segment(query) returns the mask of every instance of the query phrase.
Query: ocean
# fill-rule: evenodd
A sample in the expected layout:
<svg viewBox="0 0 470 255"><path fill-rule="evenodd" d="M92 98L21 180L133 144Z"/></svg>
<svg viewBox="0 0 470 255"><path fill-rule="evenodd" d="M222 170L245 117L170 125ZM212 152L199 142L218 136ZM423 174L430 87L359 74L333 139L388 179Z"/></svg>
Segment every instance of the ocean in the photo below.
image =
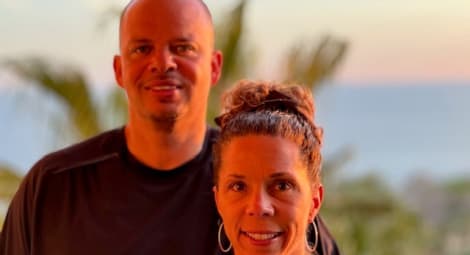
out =
<svg viewBox="0 0 470 255"><path fill-rule="evenodd" d="M406 182L411 176L422 175L439 181L457 178L470 178L470 84L434 83L430 85L423 84L379 85L328 85L321 87L314 94L317 110L316 120L324 129L325 138L323 151L325 160L333 160L338 153L345 150L350 151L352 156L342 167L340 174L346 178L359 176L370 173L376 175L392 186L398 186ZM35 161L47 152L61 148L71 142L64 139L57 139L56 128L67 128L63 120L66 115L61 109L60 102L53 100L51 96L33 89L21 90L4 87L0 91L0 164L6 164L17 170L21 174L25 174Z"/></svg>

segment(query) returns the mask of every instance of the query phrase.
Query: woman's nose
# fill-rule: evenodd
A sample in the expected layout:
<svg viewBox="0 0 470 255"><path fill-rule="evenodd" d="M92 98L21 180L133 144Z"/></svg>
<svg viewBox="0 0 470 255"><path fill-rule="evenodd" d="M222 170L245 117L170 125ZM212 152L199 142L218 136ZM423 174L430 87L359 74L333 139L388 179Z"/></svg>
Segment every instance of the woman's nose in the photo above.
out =
<svg viewBox="0 0 470 255"><path fill-rule="evenodd" d="M254 190L248 194L246 213L250 216L270 216L274 215L274 208L272 202L272 197L264 190Z"/></svg>

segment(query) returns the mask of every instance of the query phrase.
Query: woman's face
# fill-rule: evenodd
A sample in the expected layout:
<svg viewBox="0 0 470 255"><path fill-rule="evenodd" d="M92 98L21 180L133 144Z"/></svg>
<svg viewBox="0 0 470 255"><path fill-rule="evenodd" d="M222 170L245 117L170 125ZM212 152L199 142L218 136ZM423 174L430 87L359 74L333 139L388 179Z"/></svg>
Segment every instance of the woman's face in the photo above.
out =
<svg viewBox="0 0 470 255"><path fill-rule="evenodd" d="M312 221L320 206L322 195L322 185L313 185L309 179L305 165L300 159L298 146L290 140L278 136L256 135L247 135L233 138L222 148L220 172L217 185L214 189L217 206L223 220L225 232L230 240L237 255L246 254L303 254L305 250L305 238L308 222Z"/></svg>

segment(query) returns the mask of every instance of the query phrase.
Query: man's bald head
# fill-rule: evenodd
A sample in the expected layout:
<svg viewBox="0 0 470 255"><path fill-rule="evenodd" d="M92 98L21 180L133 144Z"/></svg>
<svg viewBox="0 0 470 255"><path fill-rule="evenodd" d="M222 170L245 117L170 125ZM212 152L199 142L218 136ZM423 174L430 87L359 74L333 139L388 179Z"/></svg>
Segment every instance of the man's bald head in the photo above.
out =
<svg viewBox="0 0 470 255"><path fill-rule="evenodd" d="M129 9L135 4L142 0L131 0L125 7L122 11L120 17L119 27L120 35L122 32L122 25L124 21L124 19ZM182 1L195 2L199 3L203 10L206 14L212 26L213 26L213 22L211 13L209 9L203 0L184 0ZM157 1L179 1L177 0L154 0ZM181 1L183 0L179 0Z"/></svg>
<svg viewBox="0 0 470 255"><path fill-rule="evenodd" d="M191 126L196 122L200 127L205 126L208 99L210 88L218 82L222 65L223 57L221 52L214 49L214 28L207 10L200 0L133 0L126 8L122 16L119 39L120 45L120 54L115 56L113 63L116 81L126 92L129 104L129 119L135 123L141 123L143 128L150 123L160 125L162 121L173 126L181 118L181 124Z"/></svg>

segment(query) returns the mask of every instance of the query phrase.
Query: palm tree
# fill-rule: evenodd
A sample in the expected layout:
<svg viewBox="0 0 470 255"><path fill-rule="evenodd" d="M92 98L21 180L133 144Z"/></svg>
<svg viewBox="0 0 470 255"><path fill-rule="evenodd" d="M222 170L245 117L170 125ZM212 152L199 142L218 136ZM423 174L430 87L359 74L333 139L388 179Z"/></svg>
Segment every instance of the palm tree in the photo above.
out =
<svg viewBox="0 0 470 255"><path fill-rule="evenodd" d="M78 70L71 67L66 67L59 70L55 69L43 59L37 58L29 58L22 60L8 60L4 62L4 66L15 72L18 76L26 80L39 87L43 90L53 94L60 102L64 104L72 125L78 132L79 140L97 133L100 129L96 108L93 103L91 97L91 93L85 79L84 75Z"/></svg>
<svg viewBox="0 0 470 255"><path fill-rule="evenodd" d="M219 112L219 104L222 93L228 89L237 80L248 77L248 70L255 70L256 60L254 54L255 50L245 43L244 37L244 18L246 7L248 1L244 0L240 0L233 10L223 17L227 18L216 25L217 47L224 53L224 62L221 79L218 84L213 88L209 99L208 122L212 123L213 119ZM315 89L320 85L322 81L332 75L345 55L347 51L348 46L347 42L335 39L330 36L326 36L321 40L320 44L316 45L309 42L301 42L297 45L292 46L288 53L281 61L284 65L282 74L280 80L300 83Z"/></svg>
<svg viewBox="0 0 470 255"><path fill-rule="evenodd" d="M321 211L344 254L382 255L395 254L432 254L421 245L428 240L422 220L412 212L375 176L371 176L345 181L338 178L345 164L352 155L352 151L344 150L325 162L323 169L326 192L326 199ZM92 99L92 94L84 76L77 68L69 67L55 70L44 59L33 58L20 60L10 60L4 65L39 88L52 94L64 107L69 114L73 134L63 132L62 135L73 135L75 140L81 140L104 129L104 115L100 114L99 107ZM234 9L216 26L217 34L217 47L224 52L224 61L223 74L218 86L214 87L210 97L208 115L209 123L218 113L219 99L222 93L237 80L248 76L248 70L254 70L253 51L245 42L244 15L248 1L240 0ZM348 46L346 42L325 35L317 45L306 41L293 45L281 61L283 63L281 80L298 82L306 85L315 91L325 79L332 75L347 52ZM117 89L110 92L105 110L114 112L105 116L118 116L118 123L123 123L126 118L125 101L122 91ZM9 200L21 179L10 169L0 171L0 198ZM104 16L116 18L120 13L114 7ZM101 25L107 23L102 21Z"/></svg>
<svg viewBox="0 0 470 255"><path fill-rule="evenodd" d="M252 54L255 50L243 40L245 28L244 29L245 13L248 0L239 0L236 6L227 15L222 16L226 19L219 21L216 25L216 48L221 50L224 55L224 62L222 72L222 76L217 86L212 89L209 99L207 116L208 122L213 124L214 117L218 115L220 99L223 92L227 90L237 80L248 77L248 70L253 70L256 65L256 60L254 55ZM341 60L343 59L347 51L348 46L347 42L335 39L330 36L324 36L318 45L307 42L301 42L297 45L292 46L288 53L281 61L285 63L283 68L284 72L280 79L284 81L294 81L303 84L313 89L319 86L323 80L333 74ZM110 19L118 17L120 13L120 9L115 7L110 7L104 14L99 23L100 28L106 27Z"/></svg>
<svg viewBox="0 0 470 255"><path fill-rule="evenodd" d="M90 86L87 81L85 76L78 68L66 64L54 65L42 58L33 57L24 59L10 59L1 64L42 91L50 94L61 103L68 114L70 127L61 132L57 132L57 136L72 137L72 142L84 139L105 130L105 116L116 116L114 122L120 124L124 123L127 116L124 93L116 88L109 94L105 108L108 114L100 114L101 107L94 101ZM209 99L208 122L212 121L219 111L219 99L223 91L230 87L236 80L247 77L247 70L254 70L252 56L248 57L246 49L249 47L243 43L244 27L244 15L248 1L240 0L237 6L216 27L218 47L224 54L224 63L221 80L212 92ZM310 44L306 47L294 46L284 60L286 70L280 80L295 80L313 88L317 88L321 81L333 73L337 65L344 56L347 49L347 43L330 38L326 36L318 46ZM116 8L111 8L106 14L105 18L110 17L117 17L119 13ZM19 184L8 177L0 176L0 181L10 182L13 186ZM100 26L106 25L106 20L101 20ZM4 196L9 199L9 194Z"/></svg>
<svg viewBox="0 0 470 255"><path fill-rule="evenodd" d="M67 64L62 64L60 69L42 58L32 57L25 59L11 59L4 62L3 66L13 71L20 77L28 81L42 90L53 95L59 101L63 104L70 118L70 125L74 131L61 135L76 137L72 140L81 140L104 130L103 117L100 117L99 106L92 98L91 88L82 72L77 68ZM222 93L237 80L248 76L246 71L255 69L249 64L255 62L247 56L245 49L249 46L242 43L244 32L244 17L247 1L240 0L237 6L227 15L227 19L220 22L216 26L218 47L224 52L224 59L223 74L218 86L214 87L209 100L208 119L210 123L218 113L219 99ZM327 36L322 39L320 45L315 45L303 43L292 47L289 53L284 59L285 67L281 80L287 80L300 82L315 89L322 80L331 75L344 55L347 49L347 43ZM122 124L126 118L125 98L119 89L115 89L109 94L106 110L111 111ZM117 8L111 8L105 13L104 18L119 16ZM107 22L100 20L100 27Z"/></svg>
<svg viewBox="0 0 470 255"><path fill-rule="evenodd" d="M340 246L341 250L345 254L384 255L401 254L405 255L422 254L431 254L429 248L425 244L432 240L423 221L417 213L411 210L396 193L390 191L383 181L375 175L368 175L352 179L340 180L339 175L345 167L344 162L352 155L346 151L332 161L327 161L322 170L326 175L323 182L325 187L325 200L322 206L321 213Z"/></svg>
<svg viewBox="0 0 470 255"><path fill-rule="evenodd" d="M60 125L51 125L56 128L57 139L66 140L73 142L79 141L96 134L104 130L105 122L103 116L111 116L114 118L106 121L119 124L123 123L127 116L126 103L123 92L117 88L111 91L107 97L104 111L111 113L100 116L100 107L92 98L92 93L83 73L78 69L72 66L64 65L60 68L56 68L44 59L32 57L32 58L13 60L8 60L2 63L3 67L8 68L30 84L51 95L63 105L69 119L67 128L60 128ZM0 166L0 227L3 220L3 205L8 204L16 190L22 178L16 173L21 172L5 166Z"/></svg>

